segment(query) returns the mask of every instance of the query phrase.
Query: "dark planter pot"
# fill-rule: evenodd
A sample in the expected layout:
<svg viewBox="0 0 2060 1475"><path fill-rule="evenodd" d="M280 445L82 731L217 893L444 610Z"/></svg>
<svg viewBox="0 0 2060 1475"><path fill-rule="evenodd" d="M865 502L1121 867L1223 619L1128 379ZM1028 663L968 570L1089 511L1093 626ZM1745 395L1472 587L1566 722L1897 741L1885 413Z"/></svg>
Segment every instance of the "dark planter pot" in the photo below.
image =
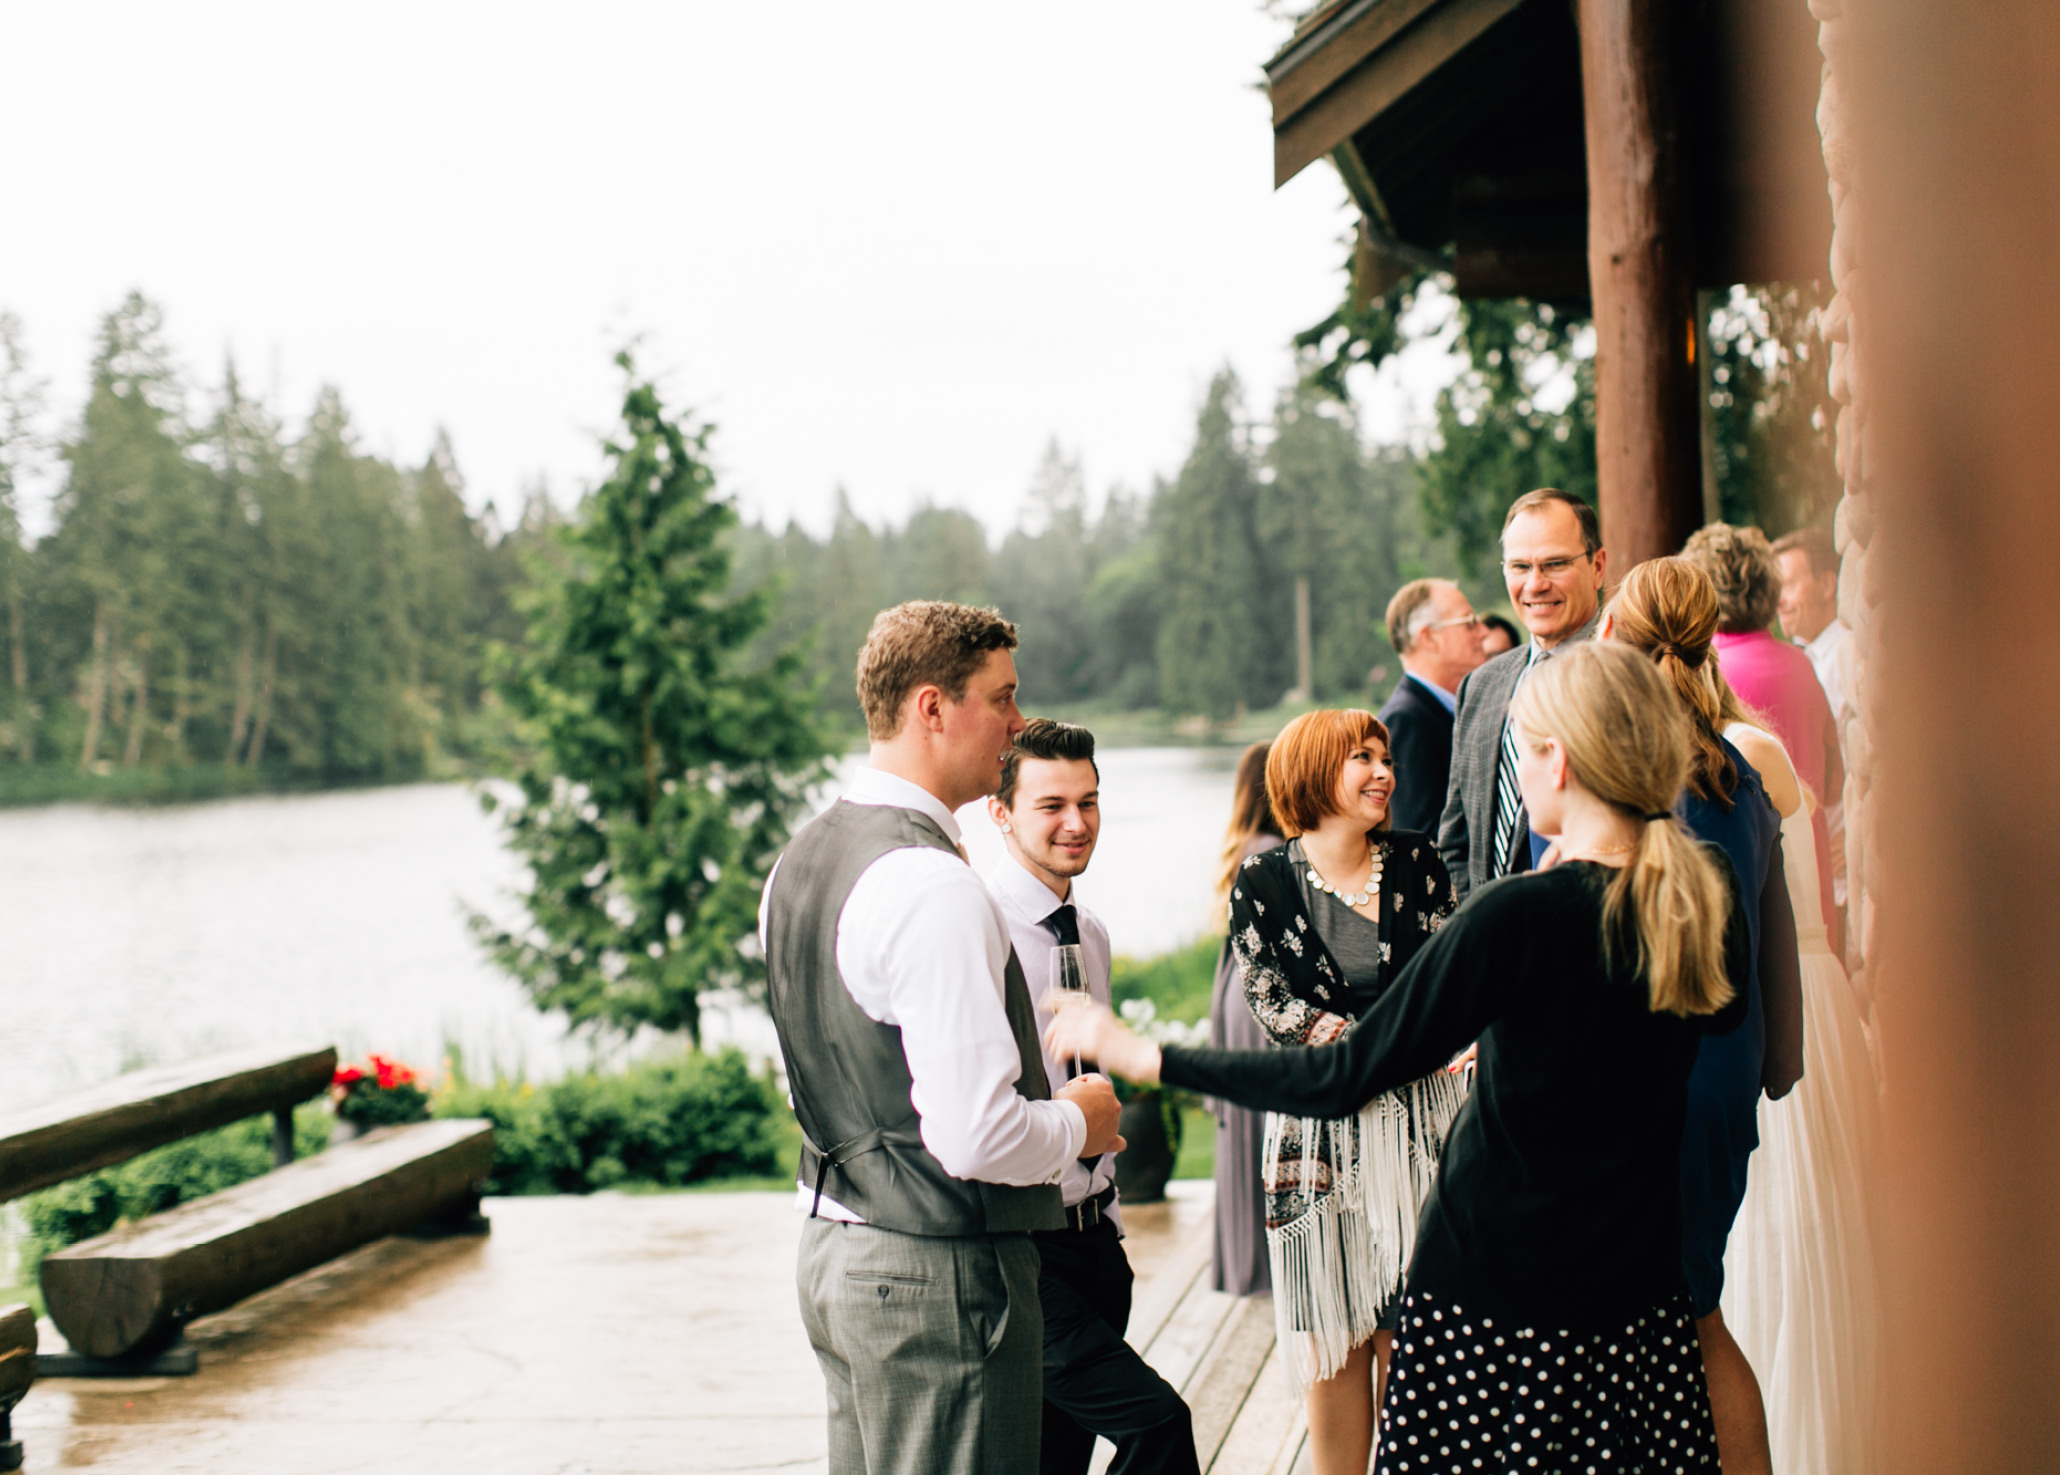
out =
<svg viewBox="0 0 2060 1475"><path fill-rule="evenodd" d="M1123 1104L1119 1129L1127 1144L1116 1159L1116 1179L1121 1201L1127 1205L1164 1201L1166 1185L1173 1173L1178 1144L1168 1133L1160 1093L1150 1092L1138 1095Z"/></svg>

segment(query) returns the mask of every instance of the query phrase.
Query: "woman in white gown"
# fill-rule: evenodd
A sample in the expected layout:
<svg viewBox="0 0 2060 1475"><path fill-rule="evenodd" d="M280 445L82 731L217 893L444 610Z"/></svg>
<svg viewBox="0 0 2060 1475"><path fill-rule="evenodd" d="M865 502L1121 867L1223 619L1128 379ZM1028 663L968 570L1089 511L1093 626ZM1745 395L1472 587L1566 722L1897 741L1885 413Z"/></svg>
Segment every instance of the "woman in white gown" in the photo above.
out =
<svg viewBox="0 0 2060 1475"><path fill-rule="evenodd" d="M1804 1010L1805 1072L1787 1098L1759 1103L1760 1147L1751 1159L1746 1196L1728 1242L1722 1312L1764 1389L1774 1471L1781 1475L1869 1475L1879 1467L1878 1400L1879 1317L1872 1204L1878 1085L1858 1004L1823 923L1811 816L1817 800L1799 781L1783 747L1726 688L1719 693L1729 720L1724 734L1759 771L1782 819L1784 859L1797 926Z"/></svg>

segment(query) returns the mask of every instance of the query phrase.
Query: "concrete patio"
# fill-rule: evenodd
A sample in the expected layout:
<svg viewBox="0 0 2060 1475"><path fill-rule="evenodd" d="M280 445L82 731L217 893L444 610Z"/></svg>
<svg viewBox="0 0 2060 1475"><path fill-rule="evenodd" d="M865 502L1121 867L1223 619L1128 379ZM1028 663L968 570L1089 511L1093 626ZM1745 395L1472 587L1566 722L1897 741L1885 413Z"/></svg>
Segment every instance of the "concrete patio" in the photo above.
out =
<svg viewBox="0 0 2060 1475"><path fill-rule="evenodd" d="M645 1472L823 1470L822 1387L795 1308L792 1276L799 1221L784 1193L701 1194L490 1200L491 1237L436 1240L387 1239L189 1328L202 1365L191 1378L40 1381L15 1412L30 1475L89 1470L104 1475L208 1471L215 1475L348 1475L352 1472L435 1471L442 1475L641 1475ZM1194 1403L1204 1469L1287 1475L1301 1436L1270 1360L1273 1326L1266 1301L1238 1302L1205 1290L1211 1203L1209 1184L1178 1184L1171 1203L1128 1209L1131 1254L1140 1274L1132 1340Z"/></svg>

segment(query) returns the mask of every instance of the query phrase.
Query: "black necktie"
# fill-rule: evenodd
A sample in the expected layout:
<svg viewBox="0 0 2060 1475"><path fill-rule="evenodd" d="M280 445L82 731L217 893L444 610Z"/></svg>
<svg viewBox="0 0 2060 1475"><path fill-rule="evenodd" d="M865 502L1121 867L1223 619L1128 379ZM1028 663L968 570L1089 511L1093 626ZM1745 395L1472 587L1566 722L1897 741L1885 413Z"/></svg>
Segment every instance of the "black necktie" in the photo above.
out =
<svg viewBox="0 0 2060 1475"><path fill-rule="evenodd" d="M1058 907L1044 919L1044 923L1055 935L1059 945L1076 945L1080 943L1076 908L1069 902ZM1099 1157L1085 1156L1077 1160L1091 1173L1099 1163ZM1080 1072L1078 1060L1067 1063L1067 1075L1070 1080Z"/></svg>

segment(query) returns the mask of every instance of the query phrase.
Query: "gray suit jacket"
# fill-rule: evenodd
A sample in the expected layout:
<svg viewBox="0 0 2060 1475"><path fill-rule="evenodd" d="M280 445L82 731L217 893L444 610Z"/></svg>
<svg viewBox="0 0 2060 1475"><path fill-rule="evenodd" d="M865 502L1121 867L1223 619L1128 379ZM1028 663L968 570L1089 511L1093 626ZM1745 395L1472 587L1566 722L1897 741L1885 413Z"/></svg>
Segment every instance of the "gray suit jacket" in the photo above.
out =
<svg viewBox="0 0 2060 1475"><path fill-rule="evenodd" d="M1473 888L1490 880L1496 809L1496 780L1502 731L1513 694L1531 658L1533 646L1526 644L1490 659L1461 682L1457 695L1450 779L1437 840L1458 900L1463 902ZM1569 645L1593 638L1600 625L1600 610L1565 643ZM1525 843L1521 830L1511 843Z"/></svg>
<svg viewBox="0 0 2060 1475"><path fill-rule="evenodd" d="M1523 645L1491 658L1464 678L1458 690L1447 795L1439 826L1438 844L1457 897L1462 902L1473 888L1489 880L1496 810L1496 779L1502 730L1511 698L1531 656L1530 646Z"/></svg>

